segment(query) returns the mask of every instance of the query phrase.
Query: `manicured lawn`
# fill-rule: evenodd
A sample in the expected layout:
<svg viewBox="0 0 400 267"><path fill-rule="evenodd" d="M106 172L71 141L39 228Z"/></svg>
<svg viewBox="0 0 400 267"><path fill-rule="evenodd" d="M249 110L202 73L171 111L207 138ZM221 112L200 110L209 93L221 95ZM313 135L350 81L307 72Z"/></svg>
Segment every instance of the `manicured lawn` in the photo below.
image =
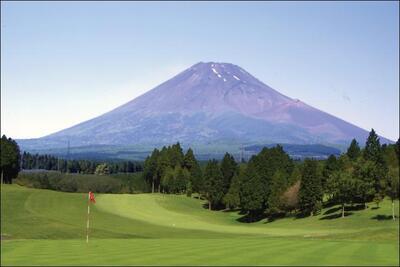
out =
<svg viewBox="0 0 400 267"><path fill-rule="evenodd" d="M255 238L233 239L228 238L210 239L93 239L88 245L82 240L30 240L6 241L3 250L3 264L21 265L26 264L55 265L59 264L94 265L110 264L135 265L159 264L166 265L194 265L198 264L225 265L310 265L396 265L398 258L396 248L393 244L382 242L372 243L359 241L355 242L316 240L300 240L280 238Z"/></svg>
<svg viewBox="0 0 400 267"><path fill-rule="evenodd" d="M205 204L201 200L175 195L147 194L130 195L126 194L114 195L110 194L96 195L96 203L92 208L91 238L89 244L85 243L87 194L64 193L46 190L30 189L14 185L7 185L2 187L2 236L1 261L2 265L86 265L101 264L138 265L324 265L399 265L398 243L399 223L391 220L391 203L386 199L377 210L372 203L367 210L351 210L349 216L342 218L335 218L341 211L336 207L331 207L324 210L317 216L299 219L292 217L269 222L265 220L251 224L241 223L236 220L241 216L236 212L209 211L201 206ZM398 202L395 203L398 217Z"/></svg>

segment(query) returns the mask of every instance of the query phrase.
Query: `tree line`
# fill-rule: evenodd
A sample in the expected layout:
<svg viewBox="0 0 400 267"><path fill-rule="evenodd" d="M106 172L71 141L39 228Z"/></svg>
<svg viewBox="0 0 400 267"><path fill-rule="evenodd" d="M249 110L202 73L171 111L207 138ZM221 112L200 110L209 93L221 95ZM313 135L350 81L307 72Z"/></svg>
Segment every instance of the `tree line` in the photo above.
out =
<svg viewBox="0 0 400 267"><path fill-rule="evenodd" d="M179 143L160 149L154 149L144 162L142 177L150 191L171 194L186 194L190 196L194 193L207 200L209 209L239 209L250 221L266 215L272 217L295 213L305 215L313 215L318 213L324 205L339 204L342 208L342 214L344 218L346 205L362 204L365 208L367 203L373 201L378 205L385 196L391 198L394 219L394 200L399 198L399 152L400 140L395 144L381 145L377 133L372 129L362 150L354 138L346 152L338 157L331 155L327 160L321 161L310 159L294 162L280 145L270 148L265 148L246 163L237 163L232 155L227 152L220 162L214 159L201 166L190 147L184 154ZM22 153L22 168L41 168L51 170L60 170L67 173L106 175L117 172L125 172L142 170L141 165L133 162L122 162L102 163L85 160L64 160L48 155L35 155ZM3 135L1 139L1 175L4 183L10 183L17 176L21 166L21 157L18 145L15 141Z"/></svg>
<svg viewBox="0 0 400 267"><path fill-rule="evenodd" d="M266 148L256 155L252 156L247 163L237 163L232 155L226 153L221 162L213 159L208 161L205 167L201 168L191 148L184 154L179 143L160 149L154 149L150 156L145 159L143 177L152 189L151 192L170 193L185 193L189 196L195 192L208 201L208 209L237 209L242 211L248 220L254 220L266 215L270 217L283 216L289 213L294 213L305 216L318 214L323 206L337 204L341 205L343 218L346 205L360 204L366 207L366 203L373 201L378 205L386 195L392 200L393 220L394 218L394 200L399 198L399 152L400 140L395 144L381 145L377 133L372 129L362 150L354 138L346 152L338 157L331 155L327 160L321 161L309 159L300 162L292 160L281 146Z"/></svg>
<svg viewBox="0 0 400 267"><path fill-rule="evenodd" d="M90 191L98 193L139 193L148 192L147 184L144 181L140 173L124 173L105 175L93 174L60 173L62 172L54 171L41 170L39 171L23 171L19 173L17 178L13 182L20 185L34 188L55 190L65 192L86 192Z"/></svg>
<svg viewBox="0 0 400 267"><path fill-rule="evenodd" d="M96 169L100 165L104 166L105 164L107 169L107 173L111 174L116 173L129 173L140 172L144 169L141 163L132 161L109 161L105 163L99 161L89 160L69 160L56 157L52 155L42 154L33 154L24 151L21 157L21 165L22 169L27 170L35 169L59 171L63 173L71 173L94 174L96 173Z"/></svg>

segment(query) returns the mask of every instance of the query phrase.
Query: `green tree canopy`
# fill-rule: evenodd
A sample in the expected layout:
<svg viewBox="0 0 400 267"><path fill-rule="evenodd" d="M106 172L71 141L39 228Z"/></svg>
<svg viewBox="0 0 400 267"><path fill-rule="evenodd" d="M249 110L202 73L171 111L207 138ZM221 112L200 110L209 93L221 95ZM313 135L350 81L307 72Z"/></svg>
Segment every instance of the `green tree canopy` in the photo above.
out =
<svg viewBox="0 0 400 267"><path fill-rule="evenodd" d="M317 174L317 163L315 160L305 159L304 163L299 194L299 204L300 208L303 213L312 215L321 208L321 203L323 194L322 190L321 181Z"/></svg>
<svg viewBox="0 0 400 267"><path fill-rule="evenodd" d="M354 200L354 196L358 195L358 189L360 188L358 185L358 180L352 177L351 173L344 171L337 171L332 174L331 182L333 180L333 187L332 185L333 190L334 200L342 206L342 217L346 216L345 215L345 204L350 204Z"/></svg>
<svg viewBox="0 0 400 267"><path fill-rule="evenodd" d="M361 150L357 141L355 140L357 139L353 139L349 147L348 148L346 153L348 157L352 160L353 160L357 159L360 155L361 154Z"/></svg>
<svg viewBox="0 0 400 267"><path fill-rule="evenodd" d="M268 198L268 210L270 214L275 214L283 212L285 203L284 204L283 194L287 188L288 186L286 174L283 171L279 170L277 171L276 171L272 178L271 185L271 192Z"/></svg>
<svg viewBox="0 0 400 267"><path fill-rule="evenodd" d="M143 177L150 185L151 183L152 192L154 192L155 184L158 179L159 179L158 172L158 158L160 154L160 152L158 149L154 149L151 155L147 157L144 163Z"/></svg>
<svg viewBox="0 0 400 267"><path fill-rule="evenodd" d="M223 192L225 195L228 191L231 184L231 181L234 176L238 173L238 166L233 156L228 153L226 153L223 158L221 164L221 169L223 177Z"/></svg>
<svg viewBox="0 0 400 267"><path fill-rule="evenodd" d="M359 180L359 186L358 195L355 197L359 203L364 203L371 201L376 193L375 186L374 186L377 174L376 164L369 160L364 160L363 158L359 158L354 165L353 176Z"/></svg>
<svg viewBox="0 0 400 267"><path fill-rule="evenodd" d="M380 162L382 159L380 140L378 136L375 132L373 128L370 132L368 137L366 143L363 154L365 160L370 160L374 162Z"/></svg>
<svg viewBox="0 0 400 267"><path fill-rule="evenodd" d="M261 177L257 172L254 161L255 157L252 157L247 167L243 173L241 173L240 178L242 186L241 188L240 195L241 206L243 210L248 212L251 216L255 214L258 214L264 211L265 207L265 188L263 185L263 181Z"/></svg>
<svg viewBox="0 0 400 267"><path fill-rule="evenodd" d="M324 165L322 172L321 183L323 190L326 193L330 193L331 190L330 185L331 184L330 181L329 181L332 174L340 169L340 163L334 155L330 155L325 162Z"/></svg>
<svg viewBox="0 0 400 267"><path fill-rule="evenodd" d="M241 181L239 175L240 174L235 174L233 178L232 179L231 184L228 191L225 195L223 199L223 203L225 204L226 208L232 209L236 208L240 206L240 195Z"/></svg>
<svg viewBox="0 0 400 267"><path fill-rule="evenodd" d="M219 166L218 161L214 160L209 160L206 166L204 173L204 190L205 196L209 203L209 210L221 203L223 196L223 176Z"/></svg>
<svg viewBox="0 0 400 267"><path fill-rule="evenodd" d="M201 193L203 188L203 181L202 172L199 164L194 155L193 150L189 148L184 157L183 164L185 168L189 171L190 175L191 188L193 192L196 192Z"/></svg>
<svg viewBox="0 0 400 267"><path fill-rule="evenodd" d="M14 140L3 135L1 139L1 158L0 169L2 177L2 182L11 184L13 179L17 177L20 170L20 152L18 144Z"/></svg>

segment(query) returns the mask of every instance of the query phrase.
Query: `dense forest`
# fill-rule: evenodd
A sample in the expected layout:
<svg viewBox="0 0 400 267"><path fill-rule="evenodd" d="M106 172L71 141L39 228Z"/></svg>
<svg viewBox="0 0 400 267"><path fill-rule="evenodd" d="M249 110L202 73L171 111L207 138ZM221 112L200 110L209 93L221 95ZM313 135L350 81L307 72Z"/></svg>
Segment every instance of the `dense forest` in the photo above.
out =
<svg viewBox="0 0 400 267"><path fill-rule="evenodd" d="M342 216L345 217L345 206L357 204L363 206L368 202L374 201L378 205L385 196L393 200L399 197L399 141L395 144L381 145L377 133L372 129L366 142L365 146L362 150L356 140L352 141L346 152L338 157L331 155L327 160L321 161L309 159L300 162L292 160L280 145L264 149L244 164L238 164L230 154L226 153L221 162L214 160L209 160L204 169L200 166L190 148L185 155L179 143L160 149L155 149L149 157L145 160L143 176L154 192L167 193L185 193L189 196L195 192L208 201L208 209L238 209L246 214L246 219L251 221L266 215L272 218L294 212L304 216L313 215L319 212L324 205L340 204L342 208Z"/></svg>
<svg viewBox="0 0 400 267"><path fill-rule="evenodd" d="M30 170L34 169L39 170L50 170L59 171L63 173L74 173L91 174L95 174L96 168L100 165L104 166L104 162L92 160L69 160L55 157L55 156L43 154L31 154L27 152L23 152L21 156L21 169L26 170ZM111 174L114 173L129 173L140 172L144 169L140 162L128 161L107 161L106 164L107 169L106 171Z"/></svg>

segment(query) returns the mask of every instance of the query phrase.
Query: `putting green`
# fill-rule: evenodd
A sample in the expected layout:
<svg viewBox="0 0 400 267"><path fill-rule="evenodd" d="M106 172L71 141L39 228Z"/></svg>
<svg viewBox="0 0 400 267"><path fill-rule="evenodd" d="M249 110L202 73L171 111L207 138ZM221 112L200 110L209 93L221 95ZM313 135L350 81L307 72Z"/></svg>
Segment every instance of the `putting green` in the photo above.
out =
<svg viewBox="0 0 400 267"><path fill-rule="evenodd" d="M273 222L262 221L249 224L236 221L240 216L237 212L209 211L203 207L204 201L177 195L145 194L132 195L126 194L96 194L97 203L92 206L90 242L86 245L85 236L87 195L25 188L15 185L6 185L2 187L1 228L2 232L1 265L101 265L105 264L138 265L279 265L399 265L398 242L399 224L390 220L391 206L388 199L381 203L380 208L376 209L372 203L368 209L350 211L350 216L343 218L334 218L341 213L339 207L331 207L324 210L317 216L299 219L292 217L277 220Z"/></svg>

